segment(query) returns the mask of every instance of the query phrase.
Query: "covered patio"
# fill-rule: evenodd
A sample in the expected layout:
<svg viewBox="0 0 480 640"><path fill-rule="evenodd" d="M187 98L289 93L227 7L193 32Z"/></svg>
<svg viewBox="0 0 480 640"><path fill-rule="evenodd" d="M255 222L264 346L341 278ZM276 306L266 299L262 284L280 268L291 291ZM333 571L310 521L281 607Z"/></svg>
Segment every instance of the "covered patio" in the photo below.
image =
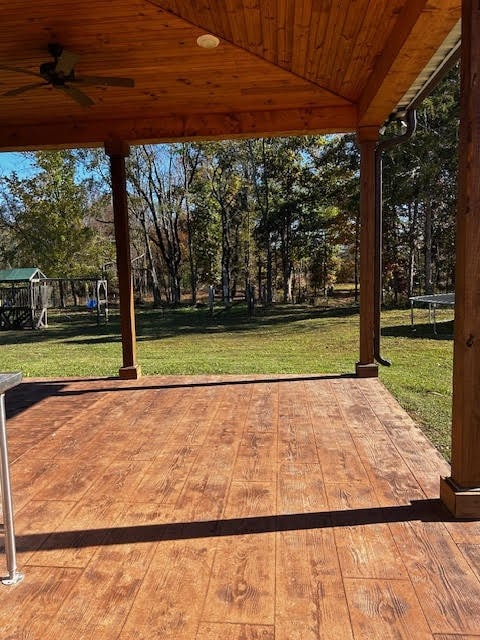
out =
<svg viewBox="0 0 480 640"><path fill-rule="evenodd" d="M480 201L480 6L471 0L422 0L315 2L310 0L185 2L179 0L39 1L28 6L13 0L2 15L4 36L0 45L0 151L103 145L110 159L120 295L123 355L118 379L27 381L8 393L10 452L20 566L26 580L0 591L1 637L10 639L155 638L262 640L407 638L444 640L480 638L480 524L453 519L438 499L440 476L442 501L456 517L480 518L480 307L479 303ZM360 349L354 377L310 379L142 378L136 352L125 164L132 143L335 132L356 132L360 150ZM379 360L379 245L377 159L384 122L405 115L457 55L462 20L462 86L456 292L455 353L451 470L376 378ZM206 32L218 36L218 48L202 49L195 42ZM74 54L50 60L47 45L61 45ZM77 77L97 78L84 89L90 104L76 92ZM101 80L112 75L125 78L123 85Z"/></svg>
<svg viewBox="0 0 480 640"><path fill-rule="evenodd" d="M376 378L254 377L160 377L129 381L109 379L28 381L11 391L7 402L16 504L19 560L26 579L14 587L0 589L0 626L3 638L51 640L110 639L266 640L361 639L470 640L480 637L480 523L454 521L438 499L438 476L449 472L447 464Z"/></svg>
<svg viewBox="0 0 480 640"><path fill-rule="evenodd" d="M384 361L380 351L381 247L381 154L393 139L382 140L385 122L406 118L409 136L413 131L415 107L459 56L461 42L461 95L455 321L455 339L451 476L441 479L441 498L457 517L480 517L480 395L477 388L480 365L480 307L478 296L480 233L477 219L480 208L480 90L480 6L472 0L391 0L329 3L304 0L198 3L169 0L113 0L97 2L61 0L43 0L30 6L25 17L23 3L13 0L2 18L6 36L0 45L0 84L5 88L0 97L0 151L88 146L103 146L110 162L123 352L119 378L138 379L142 371L137 359L125 161L132 143L344 132L356 132L360 153L360 324L359 357L355 367L357 377L375 377Z"/></svg>

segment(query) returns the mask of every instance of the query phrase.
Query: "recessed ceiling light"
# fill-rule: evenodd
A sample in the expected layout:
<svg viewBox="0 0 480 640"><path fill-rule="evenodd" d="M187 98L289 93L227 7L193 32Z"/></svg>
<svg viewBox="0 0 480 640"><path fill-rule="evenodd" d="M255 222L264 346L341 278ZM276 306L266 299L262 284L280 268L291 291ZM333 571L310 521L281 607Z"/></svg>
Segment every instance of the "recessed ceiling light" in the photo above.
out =
<svg viewBox="0 0 480 640"><path fill-rule="evenodd" d="M211 49L215 48L219 45L220 41L217 37L211 34L205 34L197 37L197 44L201 47L207 49Z"/></svg>

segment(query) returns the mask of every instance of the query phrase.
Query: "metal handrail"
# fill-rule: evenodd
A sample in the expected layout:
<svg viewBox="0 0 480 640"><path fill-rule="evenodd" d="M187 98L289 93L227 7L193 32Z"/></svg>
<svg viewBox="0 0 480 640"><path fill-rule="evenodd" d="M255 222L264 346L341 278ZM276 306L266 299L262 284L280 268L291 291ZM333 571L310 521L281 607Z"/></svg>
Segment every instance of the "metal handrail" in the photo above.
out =
<svg viewBox="0 0 480 640"><path fill-rule="evenodd" d="M13 507L11 490L6 423L5 400L5 391L19 383L22 377L20 373L12 374L0 374L0 479L2 499L2 506L4 522L5 547L8 576L1 578L1 582L5 585L12 585L21 581L24 576L17 570Z"/></svg>

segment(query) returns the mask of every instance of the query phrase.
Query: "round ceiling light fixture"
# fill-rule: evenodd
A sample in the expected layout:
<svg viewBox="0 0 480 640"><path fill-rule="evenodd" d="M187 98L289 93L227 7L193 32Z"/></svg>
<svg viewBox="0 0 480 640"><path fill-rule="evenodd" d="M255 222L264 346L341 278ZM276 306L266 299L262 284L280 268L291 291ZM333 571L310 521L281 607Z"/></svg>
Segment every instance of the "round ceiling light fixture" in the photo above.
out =
<svg viewBox="0 0 480 640"><path fill-rule="evenodd" d="M197 46L207 49L211 49L215 48L219 45L220 41L217 37L211 34L205 34L197 37Z"/></svg>

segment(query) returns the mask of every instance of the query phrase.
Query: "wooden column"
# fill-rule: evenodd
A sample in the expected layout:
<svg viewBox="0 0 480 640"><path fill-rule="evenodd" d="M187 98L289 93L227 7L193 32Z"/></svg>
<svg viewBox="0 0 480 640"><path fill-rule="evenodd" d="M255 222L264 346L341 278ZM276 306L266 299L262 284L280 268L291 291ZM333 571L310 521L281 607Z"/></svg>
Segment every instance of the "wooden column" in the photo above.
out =
<svg viewBox="0 0 480 640"><path fill-rule="evenodd" d="M479 0L462 0L462 15L461 102L459 157L459 187L457 211L455 313L452 433L452 461L451 478L441 480L440 490L442 500L455 516L480 518L480 4Z"/></svg>
<svg viewBox="0 0 480 640"><path fill-rule="evenodd" d="M119 377L125 379L136 379L142 374L136 360L136 338L133 288L131 268L130 241L126 184L125 158L129 155L129 145L122 141L105 142L105 151L110 159L116 249L119 289L123 361L123 365L119 370Z"/></svg>
<svg viewBox="0 0 480 640"><path fill-rule="evenodd" d="M360 359L356 366L356 374L360 377L374 377L378 375L378 367L374 359L374 331L375 289L374 285L375 273L375 151L380 131L375 127L361 127L357 134L360 150Z"/></svg>

